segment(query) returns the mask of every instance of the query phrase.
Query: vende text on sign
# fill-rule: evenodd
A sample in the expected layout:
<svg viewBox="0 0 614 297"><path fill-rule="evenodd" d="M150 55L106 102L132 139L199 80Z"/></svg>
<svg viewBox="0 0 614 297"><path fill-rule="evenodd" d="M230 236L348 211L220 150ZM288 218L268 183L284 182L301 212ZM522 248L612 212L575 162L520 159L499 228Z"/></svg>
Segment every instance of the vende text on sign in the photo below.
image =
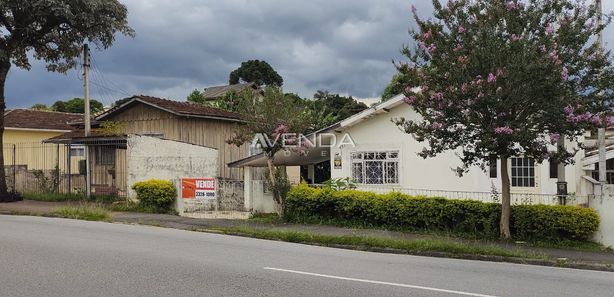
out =
<svg viewBox="0 0 614 297"><path fill-rule="evenodd" d="M207 200L216 198L216 190L217 182L215 178L182 178L182 199L205 199Z"/></svg>

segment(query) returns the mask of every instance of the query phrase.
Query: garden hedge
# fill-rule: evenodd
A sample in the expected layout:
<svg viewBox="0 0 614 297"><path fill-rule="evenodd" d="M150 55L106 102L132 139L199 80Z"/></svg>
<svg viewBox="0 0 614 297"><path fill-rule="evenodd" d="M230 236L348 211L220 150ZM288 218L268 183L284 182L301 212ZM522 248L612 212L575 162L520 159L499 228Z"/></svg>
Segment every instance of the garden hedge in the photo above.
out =
<svg viewBox="0 0 614 297"><path fill-rule="evenodd" d="M135 190L140 206L151 211L161 213L168 213L172 211L176 198L176 189L172 181L156 179L151 179L149 180L143 181L133 184L132 189Z"/></svg>
<svg viewBox="0 0 614 297"><path fill-rule="evenodd" d="M435 230L475 236L479 238L497 238L499 234L499 223L501 208L499 204L465 200L455 200L443 198L429 198L421 196L411 196L396 192L384 194L354 190L346 190L336 191L331 189L311 188L303 184L292 188L285 201L284 218L291 222L329 223L350 226L377 227L400 230ZM599 224L599 218L595 210L571 206L523 205L521 206L512 206L511 227L514 239L535 241L588 240L597 229Z"/></svg>

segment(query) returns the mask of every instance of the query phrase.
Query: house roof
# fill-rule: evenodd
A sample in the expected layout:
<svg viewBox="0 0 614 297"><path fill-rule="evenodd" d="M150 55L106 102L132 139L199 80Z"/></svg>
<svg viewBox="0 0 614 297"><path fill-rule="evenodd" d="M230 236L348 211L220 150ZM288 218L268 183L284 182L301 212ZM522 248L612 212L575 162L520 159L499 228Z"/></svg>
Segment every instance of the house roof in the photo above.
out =
<svg viewBox="0 0 614 297"><path fill-rule="evenodd" d="M230 121L241 121L239 114L207 106L201 104L184 101L177 101L142 95L138 95L127 98L126 102L118 106L112 108L96 117L96 120L102 120L111 115L137 102L145 104L179 116L194 117L214 119Z"/></svg>
<svg viewBox="0 0 614 297"><path fill-rule="evenodd" d="M247 88L257 89L257 86L253 83L238 83L240 84L235 84L219 86L208 87L203 90L202 95L206 100L211 100L219 98L225 95L230 92L238 93L242 91Z"/></svg>
<svg viewBox="0 0 614 297"><path fill-rule="evenodd" d="M8 110L4 113L5 128L21 129L50 130L69 131L73 128L67 123L82 119L83 115L79 114L60 112L45 111L25 109L14 109Z"/></svg>
<svg viewBox="0 0 614 297"><path fill-rule="evenodd" d="M49 143L88 143L99 142L103 143L105 141L114 140L125 139L126 135L109 135L102 131L101 129L95 128L92 129L89 136L85 136L85 132L83 128L80 128L73 130L54 137L48 138L42 142Z"/></svg>
<svg viewBox="0 0 614 297"><path fill-rule="evenodd" d="M374 116L383 113L387 113L391 109L404 104L405 95L401 94L386 101L371 107L336 123L307 135L306 138L311 139L312 137L320 135L325 136L326 133L341 132L350 127L365 121ZM305 149L308 153L304 155L294 153L288 154L281 151L274 156L274 164L279 165L298 165L315 164L326 160L330 158L330 154L323 153L323 151L329 151L329 146L324 146L320 145ZM231 168L248 166L261 167L266 166L266 156L263 152L252 156L231 162L227 164ZM330 139L323 138L324 145L330 145Z"/></svg>

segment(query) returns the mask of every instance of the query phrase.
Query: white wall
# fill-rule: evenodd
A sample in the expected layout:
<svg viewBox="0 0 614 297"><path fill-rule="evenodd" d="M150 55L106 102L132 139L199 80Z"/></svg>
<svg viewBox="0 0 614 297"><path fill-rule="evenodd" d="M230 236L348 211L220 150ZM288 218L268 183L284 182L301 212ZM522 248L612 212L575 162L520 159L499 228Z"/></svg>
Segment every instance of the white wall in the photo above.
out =
<svg viewBox="0 0 614 297"><path fill-rule="evenodd" d="M354 151L385 150L399 150L399 158L400 184L392 186L377 186L380 187L457 191L491 192L491 184L501 191L500 173L497 172L498 178L490 178L488 174L477 167L471 168L469 172L460 177L451 169L461 165L460 159L451 151L443 153L433 158L423 159L416 154L425 146L415 140L411 136L401 131L390 119L395 118L417 119L419 117L406 103L394 108L390 112L377 115L349 128L337 136L338 141L344 133L349 133L357 147L346 146L340 149L336 147L331 149L332 156L341 151L342 163L342 169L335 169L333 162L335 158L331 157L331 177L336 178L351 176L351 164L350 153ZM512 188L512 192L524 192L550 194L556 194L556 179L549 178L549 163L537 164L537 184L535 188ZM575 192L579 166L566 166L566 178L569 182L568 187L568 192ZM577 155L578 163L581 157Z"/></svg>
<svg viewBox="0 0 614 297"><path fill-rule="evenodd" d="M600 217L600 226L594 237L594 240L606 246L614 247L614 185L607 184L603 186L602 195L597 195L594 199L590 199L589 206L597 211Z"/></svg>
<svg viewBox="0 0 614 297"><path fill-rule="evenodd" d="M134 183L152 178L170 180L176 180L181 178L200 177L214 177L218 176L218 151L213 148L206 147L175 141L162 139L154 137L135 135L130 135L127 141L127 159L128 181L129 197L134 197L135 193L131 188Z"/></svg>

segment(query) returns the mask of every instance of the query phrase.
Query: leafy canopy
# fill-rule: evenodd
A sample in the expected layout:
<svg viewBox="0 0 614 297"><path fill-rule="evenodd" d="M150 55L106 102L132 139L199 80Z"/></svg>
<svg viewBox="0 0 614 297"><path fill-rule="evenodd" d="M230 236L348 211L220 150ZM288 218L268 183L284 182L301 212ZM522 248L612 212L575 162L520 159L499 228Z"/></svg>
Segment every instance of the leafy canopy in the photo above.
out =
<svg viewBox="0 0 614 297"><path fill-rule="evenodd" d="M76 65L76 58L80 55L82 42L89 41L101 48L107 48L111 46L115 38L115 33L118 32L131 37L134 33L127 23L127 8L116 0L83 0L77 1L55 0L2 0L0 4L0 61L5 67L7 63L29 70L31 66L27 52L32 52L34 58L45 61L48 70L53 71L64 72Z"/></svg>
<svg viewBox="0 0 614 297"><path fill-rule="evenodd" d="M74 113L84 113L85 109L84 104L84 98L73 98L73 99L66 101L59 100L55 102L51 107L51 111ZM90 100L90 111L93 115L98 112L103 111L104 108L102 103L96 100Z"/></svg>
<svg viewBox="0 0 614 297"><path fill-rule="evenodd" d="M266 136L270 140L272 145L268 148L264 143L260 143L264 152L269 156L273 156L278 151L282 148L282 141L278 138L285 134L298 134L303 133L310 128L312 124L308 114L304 112L303 108L296 104L290 96L286 96L280 88L269 86L264 89L263 95L247 90L243 90L240 94L242 98L239 102L240 106L238 110L245 124L238 126L232 138L227 142L240 145L253 140L255 136L260 135ZM278 139L277 143L274 139Z"/></svg>
<svg viewBox="0 0 614 297"><path fill-rule="evenodd" d="M236 84L242 82L252 82L259 86L263 85L281 87L283 84L283 79L273 68L270 64L265 61L255 60L249 60L241 63L241 66L230 73L229 78L229 84Z"/></svg>
<svg viewBox="0 0 614 297"><path fill-rule="evenodd" d="M604 16L604 25L597 26L594 20L597 13L595 7L571 0L450 0L445 6L435 0L433 18L421 19L412 8L418 28L410 32L417 46L402 49L410 61L398 64L399 73L416 79L416 83L405 87L406 101L420 116L419 120L395 119L396 123L418 140L428 143L420 155L427 158L447 150L459 149L463 167L459 168L459 173L465 172L471 164L483 165L494 157L504 158L522 155L541 161L548 158L569 162L574 153L561 148L555 152L548 149L563 135L575 141L587 126L596 123L603 124L612 105L612 85L614 76L609 53L601 51L597 44L593 44L595 37L611 20Z"/></svg>

